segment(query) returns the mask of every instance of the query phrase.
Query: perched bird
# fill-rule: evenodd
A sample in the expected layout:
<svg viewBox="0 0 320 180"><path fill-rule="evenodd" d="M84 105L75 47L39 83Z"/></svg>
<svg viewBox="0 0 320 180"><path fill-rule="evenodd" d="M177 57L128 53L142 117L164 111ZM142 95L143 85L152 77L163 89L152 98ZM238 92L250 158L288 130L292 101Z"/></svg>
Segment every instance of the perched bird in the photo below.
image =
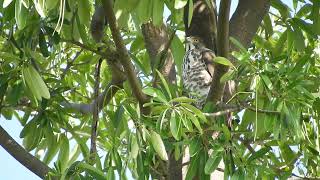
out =
<svg viewBox="0 0 320 180"><path fill-rule="evenodd" d="M198 37L186 37L186 52L183 61L182 78L183 76L183 85L184 89L190 98L196 100L195 105L197 108L202 109L205 103L207 96L209 92L213 74L214 70L213 61L215 55L214 51L210 50L211 49L206 48L202 40Z"/></svg>

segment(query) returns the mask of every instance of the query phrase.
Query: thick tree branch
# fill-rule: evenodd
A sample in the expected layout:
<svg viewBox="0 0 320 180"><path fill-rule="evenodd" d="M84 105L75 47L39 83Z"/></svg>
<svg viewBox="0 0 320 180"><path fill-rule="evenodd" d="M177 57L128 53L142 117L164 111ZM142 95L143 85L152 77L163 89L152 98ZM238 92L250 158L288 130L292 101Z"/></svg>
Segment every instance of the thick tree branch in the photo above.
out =
<svg viewBox="0 0 320 180"><path fill-rule="evenodd" d="M223 0L222 2L221 0L219 11L217 39L217 55L220 56L224 57L228 59L229 49L229 18L231 1L229 0ZM220 83L220 78L228 71L228 67L220 64L216 64L209 93L207 99L207 101L211 101L215 104L219 101L220 101L223 94L225 83Z"/></svg>
<svg viewBox="0 0 320 180"><path fill-rule="evenodd" d="M0 145L12 156L24 166L27 168L42 179L44 179L47 175L50 169L48 166L28 152L13 139L0 125Z"/></svg>
<svg viewBox="0 0 320 180"><path fill-rule="evenodd" d="M264 16L268 11L270 7L270 0L239 0L239 3L237 8L230 21L230 36L233 37L239 41L244 47L248 48L258 28L259 27ZM235 48L231 43L231 51L236 50L236 46Z"/></svg>
<svg viewBox="0 0 320 180"><path fill-rule="evenodd" d="M106 16L108 20L114 42L120 57L120 61L127 75L128 80L133 92L133 93L141 105L149 101L149 99L147 95L142 92L142 89L137 76L135 72L128 53L126 48L124 44L117 24L115 15L113 11L113 4L111 0L103 0L103 4L105 11Z"/></svg>

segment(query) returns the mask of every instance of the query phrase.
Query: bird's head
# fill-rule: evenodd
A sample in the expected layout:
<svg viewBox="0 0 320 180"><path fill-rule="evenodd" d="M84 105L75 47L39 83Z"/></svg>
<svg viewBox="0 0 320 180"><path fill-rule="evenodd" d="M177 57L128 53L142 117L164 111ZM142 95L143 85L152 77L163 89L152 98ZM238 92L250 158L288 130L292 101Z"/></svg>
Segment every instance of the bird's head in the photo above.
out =
<svg viewBox="0 0 320 180"><path fill-rule="evenodd" d="M194 36L188 36L190 37L186 37L186 42L185 40L186 46L186 50L189 50L195 48L203 48L205 47L204 43L201 38Z"/></svg>

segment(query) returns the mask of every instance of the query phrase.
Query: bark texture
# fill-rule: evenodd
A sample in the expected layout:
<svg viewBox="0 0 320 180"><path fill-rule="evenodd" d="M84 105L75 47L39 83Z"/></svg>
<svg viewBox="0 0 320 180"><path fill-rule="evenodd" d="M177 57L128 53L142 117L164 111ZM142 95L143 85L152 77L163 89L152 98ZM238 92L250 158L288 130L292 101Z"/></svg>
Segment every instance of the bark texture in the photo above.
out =
<svg viewBox="0 0 320 180"><path fill-rule="evenodd" d="M155 61L160 54L165 48L170 39L170 36L166 27L166 26L162 25L161 27L156 27L151 23L147 23L142 25L142 31L144 38L145 46L151 60L151 67L154 67ZM182 179L182 158L176 161L173 153L168 152L169 160L167 165L167 169L168 175L167 179L172 180L177 180ZM159 70L163 75L171 84L176 82L176 75L175 66L172 54L170 49L169 49L166 56L164 66Z"/></svg>
<svg viewBox="0 0 320 180"><path fill-rule="evenodd" d="M48 166L28 152L11 137L0 125L0 145L13 157L32 172L42 179L44 179L48 173L50 169Z"/></svg>

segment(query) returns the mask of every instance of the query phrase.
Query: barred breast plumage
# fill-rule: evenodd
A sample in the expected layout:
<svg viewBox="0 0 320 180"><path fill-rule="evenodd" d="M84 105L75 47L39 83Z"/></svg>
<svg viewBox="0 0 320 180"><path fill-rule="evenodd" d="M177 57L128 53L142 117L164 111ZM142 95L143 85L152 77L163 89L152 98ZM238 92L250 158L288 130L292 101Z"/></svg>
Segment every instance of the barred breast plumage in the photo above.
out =
<svg viewBox="0 0 320 180"><path fill-rule="evenodd" d="M195 104L197 108L201 109L205 102L207 96L210 89L211 82L214 69L213 64L213 59L215 55L213 51L205 47L203 43L200 38L196 37L186 37L186 53L183 60L183 66L182 70L183 84L184 89L189 97L196 100Z"/></svg>

